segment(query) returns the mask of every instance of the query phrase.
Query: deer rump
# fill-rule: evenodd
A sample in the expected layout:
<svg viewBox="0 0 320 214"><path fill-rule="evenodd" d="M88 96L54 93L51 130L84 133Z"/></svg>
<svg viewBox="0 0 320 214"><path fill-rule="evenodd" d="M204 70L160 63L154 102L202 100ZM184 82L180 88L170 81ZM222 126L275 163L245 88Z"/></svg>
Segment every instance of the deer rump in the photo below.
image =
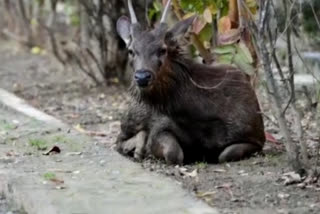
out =
<svg viewBox="0 0 320 214"><path fill-rule="evenodd" d="M137 21L132 7L131 0L128 1L131 18L131 23L127 17L120 17L117 24L117 30L120 36L126 43L129 51L133 56L133 79L130 91L135 101L129 108L128 113L123 120L120 134L117 141L118 151L127 154L134 150L134 156L140 158L146 155L151 155L165 159L167 163L173 164L198 160L202 161L215 162L237 161L248 157L262 149L265 140L263 122L256 95L248 80L248 76L238 69L227 65L209 66L197 63L184 55L178 42L180 36L184 34L193 21L194 17L178 22L170 31L164 20L171 1L169 0L166 6L159 26L149 31L142 31L141 27Z"/></svg>

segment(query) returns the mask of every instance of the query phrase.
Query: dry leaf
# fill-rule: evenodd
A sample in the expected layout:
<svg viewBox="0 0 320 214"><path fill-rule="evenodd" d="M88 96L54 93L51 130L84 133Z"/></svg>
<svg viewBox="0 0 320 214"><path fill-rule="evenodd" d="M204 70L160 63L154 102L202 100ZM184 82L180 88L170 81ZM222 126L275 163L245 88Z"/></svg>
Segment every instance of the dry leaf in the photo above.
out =
<svg viewBox="0 0 320 214"><path fill-rule="evenodd" d="M199 34L206 25L207 23L203 18L199 17L197 17L194 22L192 28L192 32L196 33L194 34Z"/></svg>
<svg viewBox="0 0 320 214"><path fill-rule="evenodd" d="M202 198L214 195L215 194L217 193L215 191L211 191L209 192L198 192L196 195L197 197Z"/></svg>
<svg viewBox="0 0 320 214"><path fill-rule="evenodd" d="M212 14L210 8L206 8L203 14L203 16L204 20L208 23L212 23Z"/></svg>
<svg viewBox="0 0 320 214"><path fill-rule="evenodd" d="M43 155L46 155L57 154L61 152L61 149L57 146L53 146L51 149L46 152L43 153Z"/></svg>
<svg viewBox="0 0 320 214"><path fill-rule="evenodd" d="M279 193L278 196L278 198L282 199L286 199L290 197L290 195L286 193Z"/></svg>
<svg viewBox="0 0 320 214"><path fill-rule="evenodd" d="M49 179L50 181L55 183L56 184L64 184L64 181L56 178L53 178Z"/></svg>
<svg viewBox="0 0 320 214"><path fill-rule="evenodd" d="M222 173L226 172L226 170L224 169L216 169L214 170L213 171L213 172Z"/></svg>
<svg viewBox="0 0 320 214"><path fill-rule="evenodd" d="M301 176L298 173L294 172L290 172L283 174L284 175L280 178L283 180L284 180L284 184L287 185L293 184L296 183L300 183L302 180Z"/></svg>
<svg viewBox="0 0 320 214"><path fill-rule="evenodd" d="M231 22L230 18L227 16L223 16L225 17L220 18L218 22L218 30L219 34L223 34L231 30L232 25Z"/></svg>
<svg viewBox="0 0 320 214"><path fill-rule="evenodd" d="M184 176L190 177L194 178L197 177L198 174L197 169L195 169L191 172L187 172L187 169L183 167L181 167L180 169L179 167L179 172Z"/></svg>
<svg viewBox="0 0 320 214"><path fill-rule="evenodd" d="M69 152L65 154L68 156L73 156L80 155L83 153L81 152Z"/></svg>
<svg viewBox="0 0 320 214"><path fill-rule="evenodd" d="M221 45L226 45L233 44L239 41L240 39L241 34L239 29L231 29L226 32L219 34L218 39L218 43Z"/></svg>

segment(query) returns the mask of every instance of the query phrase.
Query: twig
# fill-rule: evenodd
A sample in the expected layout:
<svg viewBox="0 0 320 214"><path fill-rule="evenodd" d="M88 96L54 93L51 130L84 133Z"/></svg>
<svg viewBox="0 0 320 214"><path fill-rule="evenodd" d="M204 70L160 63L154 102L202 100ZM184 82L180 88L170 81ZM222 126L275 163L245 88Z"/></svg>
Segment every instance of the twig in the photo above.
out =
<svg viewBox="0 0 320 214"><path fill-rule="evenodd" d="M296 104L295 88L294 81L294 72L295 74L293 63L292 49L291 38L291 25L289 24L287 28L286 34L287 44L288 64L290 76L289 81L290 88L291 94L291 104L295 121L296 129L296 131L301 149L301 153L303 161L303 163L305 167L309 166L309 162L308 155L307 147L304 140L304 133L303 128L301 123L302 117L301 119L301 114ZM289 20L292 10L293 6L292 4L289 12L288 9L287 0L283 0L283 4L285 12L286 20Z"/></svg>
<svg viewBox="0 0 320 214"><path fill-rule="evenodd" d="M284 116L281 110L281 102L278 89L273 75L271 66L272 62L270 55L270 53L267 48L266 44L265 33L267 29L267 24L269 24L268 17L270 17L270 0L261 0L259 15L258 27L257 32L257 44L265 72L267 87L272 93L269 93L269 97L271 101L273 106L273 110L275 111L276 118L278 119L279 125L281 132L284 136L285 140L285 146L287 151L287 155L290 163L294 170L301 171L302 169L301 163L299 158L298 153L297 147L292 140L289 129Z"/></svg>

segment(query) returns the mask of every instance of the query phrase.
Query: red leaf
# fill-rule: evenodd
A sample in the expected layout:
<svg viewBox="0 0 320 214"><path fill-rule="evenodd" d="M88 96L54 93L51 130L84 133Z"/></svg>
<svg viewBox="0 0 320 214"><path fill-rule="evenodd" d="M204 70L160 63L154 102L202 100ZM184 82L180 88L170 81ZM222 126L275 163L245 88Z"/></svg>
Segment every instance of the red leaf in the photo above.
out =
<svg viewBox="0 0 320 214"><path fill-rule="evenodd" d="M266 140L272 143L279 144L279 143L270 133L266 132L265 133Z"/></svg>

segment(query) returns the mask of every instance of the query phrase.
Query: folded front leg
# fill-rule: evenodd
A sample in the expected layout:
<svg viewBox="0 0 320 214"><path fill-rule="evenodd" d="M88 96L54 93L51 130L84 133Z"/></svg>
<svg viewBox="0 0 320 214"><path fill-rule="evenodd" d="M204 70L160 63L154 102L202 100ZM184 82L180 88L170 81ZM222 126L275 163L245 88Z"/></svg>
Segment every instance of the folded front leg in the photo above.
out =
<svg viewBox="0 0 320 214"><path fill-rule="evenodd" d="M179 165L183 163L184 157L183 151L177 140L175 136L168 132L159 132L149 136L147 147L147 151L151 154L157 158L163 159L165 160L167 164L179 164Z"/></svg>

